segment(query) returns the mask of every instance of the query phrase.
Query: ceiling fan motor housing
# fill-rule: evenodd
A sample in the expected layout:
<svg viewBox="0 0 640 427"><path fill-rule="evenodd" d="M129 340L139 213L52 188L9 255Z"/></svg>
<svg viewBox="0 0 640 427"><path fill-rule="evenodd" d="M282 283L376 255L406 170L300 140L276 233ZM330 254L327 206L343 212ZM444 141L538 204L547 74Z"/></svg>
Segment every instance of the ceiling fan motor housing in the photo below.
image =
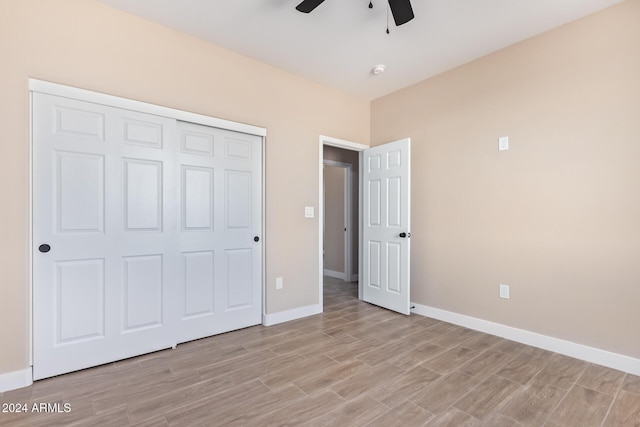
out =
<svg viewBox="0 0 640 427"><path fill-rule="evenodd" d="M395 22L396 26L401 25L413 19L414 15L410 1L411 0L388 0L389 6ZM304 13L309 13L325 1L323 0L304 0L296 6L297 10ZM372 3L370 0L369 8L373 7Z"/></svg>

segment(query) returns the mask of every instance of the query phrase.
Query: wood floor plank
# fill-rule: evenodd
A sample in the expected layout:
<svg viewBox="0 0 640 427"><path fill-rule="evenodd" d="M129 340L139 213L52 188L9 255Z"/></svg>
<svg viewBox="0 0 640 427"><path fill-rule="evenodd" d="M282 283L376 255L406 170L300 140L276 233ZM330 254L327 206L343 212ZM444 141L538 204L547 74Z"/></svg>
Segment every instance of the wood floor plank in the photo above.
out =
<svg viewBox="0 0 640 427"><path fill-rule="evenodd" d="M32 395L33 399L46 399L63 391L66 398L73 399L80 397L86 399L96 394L100 394L107 389L118 388L131 382L140 372L140 368L137 364L119 368L112 364L107 364L95 368L74 372L64 375L35 382L33 386Z"/></svg>
<svg viewBox="0 0 640 427"><path fill-rule="evenodd" d="M289 331L276 334L260 339L248 341L243 342L241 345L245 348L250 351L262 350L267 349L273 346L298 337L305 335L301 332L295 331Z"/></svg>
<svg viewBox="0 0 640 427"><path fill-rule="evenodd" d="M482 425L486 426L497 427L523 427L524 425L499 413L494 413L486 419L482 421Z"/></svg>
<svg viewBox="0 0 640 427"><path fill-rule="evenodd" d="M600 426L603 422L612 401L614 397L576 385L570 390L565 398L551 415L547 423L549 426L580 427Z"/></svg>
<svg viewBox="0 0 640 427"><path fill-rule="evenodd" d="M362 361L372 366L376 365L383 362L389 362L389 360L402 354L414 348L413 343L404 343L400 345L394 341L389 343L379 346L357 357L357 359Z"/></svg>
<svg viewBox="0 0 640 427"><path fill-rule="evenodd" d="M447 349L428 342L411 348L407 351L397 355L389 359L389 363L401 369L406 370L410 369L446 351Z"/></svg>
<svg viewBox="0 0 640 427"><path fill-rule="evenodd" d="M308 375L302 378L296 378L292 383L308 394L312 394L325 389L329 388L333 385L365 369L368 365L361 361L357 360L349 360L326 368L321 371L311 375Z"/></svg>
<svg viewBox="0 0 640 427"><path fill-rule="evenodd" d="M500 339L498 343L495 344L491 349L502 352L513 355L516 355L525 350L527 346L523 344L505 339Z"/></svg>
<svg viewBox="0 0 640 427"><path fill-rule="evenodd" d="M520 385L504 378L500 377L494 375L485 380L459 400L453 406L476 418L482 420L486 419L494 410L502 405L512 396L514 392L520 388Z"/></svg>
<svg viewBox="0 0 640 427"><path fill-rule="evenodd" d="M253 425L257 419L276 410L282 406L285 401L288 404L296 404L294 403L308 396L293 384L276 391L271 391L257 396L251 399L235 404L231 404L212 412L201 421L206 425L241 426L246 426Z"/></svg>
<svg viewBox="0 0 640 427"><path fill-rule="evenodd" d="M528 345L524 345L523 349L523 353L524 352L528 353L534 356L545 358L549 358L553 357L555 353L544 349Z"/></svg>
<svg viewBox="0 0 640 427"><path fill-rule="evenodd" d="M28 400L32 398L32 393L34 386L30 387L26 387L18 389L5 392L0 394L0 404L5 403L12 403L23 402Z"/></svg>
<svg viewBox="0 0 640 427"><path fill-rule="evenodd" d="M358 398L352 401L345 403L336 409L317 419L308 421L301 425L313 427L319 426L326 427L341 427L345 426L356 427L363 426L385 413L388 412L388 408L382 405L377 401L365 395Z"/></svg>
<svg viewBox="0 0 640 427"><path fill-rule="evenodd" d="M366 323L370 323L370 321L377 321L390 318L390 313L377 309L373 306L369 306L364 310L359 310L350 313L346 312L341 318L347 321L361 321L366 320Z"/></svg>
<svg viewBox="0 0 640 427"><path fill-rule="evenodd" d="M414 403L424 408L437 415L440 414L469 392L479 384L480 380L463 373L457 371L440 378L424 389L415 394L410 400Z"/></svg>
<svg viewBox="0 0 640 427"><path fill-rule="evenodd" d="M158 390L169 389L180 389L199 382L200 378L197 373L193 372L185 375L174 375L168 370L169 374L163 376L143 377L137 384L120 389L118 393L109 393L94 399L93 404L94 412L98 415L125 406L133 400L137 400L152 399L158 394Z"/></svg>
<svg viewBox="0 0 640 427"><path fill-rule="evenodd" d="M545 367L548 362L548 358L539 357L523 351L517 355L501 369L496 374L515 382L525 385L539 372Z"/></svg>
<svg viewBox="0 0 640 427"><path fill-rule="evenodd" d="M335 338L321 332L317 332L309 334L301 335L283 342L275 344L269 347L270 350L277 354L283 354L293 352L298 352L306 346L313 345L315 349L320 344L329 343L336 340Z"/></svg>
<svg viewBox="0 0 640 427"><path fill-rule="evenodd" d="M402 340L413 343L417 346L423 345L427 343L433 344L432 340L436 338L440 335L429 329L418 322L412 322L411 332L406 335Z"/></svg>
<svg viewBox="0 0 640 427"><path fill-rule="evenodd" d="M96 426L113 427L119 427L129 425L129 420L126 408L120 408L110 412L106 412L98 416L82 419L65 425L71 427L92 427Z"/></svg>
<svg viewBox="0 0 640 427"><path fill-rule="evenodd" d="M254 380L232 388L213 390L203 393L192 395L191 399L183 399L177 400L182 404L177 404L175 400L166 405L151 408L147 406L132 412L130 408L129 413L131 418L149 418L142 416L152 412L156 412L160 411L164 412L166 420L170 426L183 426L202 422L210 418L211 415L227 406L231 404L241 404L270 391L267 387L258 380Z"/></svg>
<svg viewBox="0 0 640 427"><path fill-rule="evenodd" d="M399 338L412 333L414 325L407 319L404 316L397 313L388 314L389 318L380 322L380 321L371 322L367 320L367 326L354 331L351 335L359 339L374 338L386 343L392 341L399 339Z"/></svg>
<svg viewBox="0 0 640 427"><path fill-rule="evenodd" d="M205 343L211 340L215 344L223 348L232 347L246 346L247 343L258 342L278 336L283 336L286 332L280 329L267 327L260 325L255 326L221 334L216 336L196 341L195 343L201 342Z"/></svg>
<svg viewBox="0 0 640 427"><path fill-rule="evenodd" d="M130 426L135 427L167 427L169 426L166 420L163 415L158 415L160 416L155 416L151 418L134 423L131 423Z"/></svg>
<svg viewBox="0 0 640 427"><path fill-rule="evenodd" d="M495 345L502 342L503 340L502 338L484 333L478 333L478 334L469 338L460 344L465 347L477 351L483 351L493 347Z"/></svg>
<svg viewBox="0 0 640 427"><path fill-rule="evenodd" d="M582 374L588 366L587 362L582 361L566 356L558 354L554 354L544 368L536 375L535 379L553 386L569 390Z"/></svg>
<svg viewBox="0 0 640 427"><path fill-rule="evenodd" d="M626 375L623 382L622 389L633 393L640 394L640 376L636 376L631 374L626 374Z"/></svg>
<svg viewBox="0 0 640 427"><path fill-rule="evenodd" d="M286 369L284 369L269 373L260 377L261 382L271 389L275 389L286 386L288 384L306 377L309 377L319 372L328 367L337 365L337 362L323 355L320 355L311 357L294 364L289 365Z"/></svg>
<svg viewBox="0 0 640 427"><path fill-rule="evenodd" d="M215 378L244 367L261 361L276 358L277 354L267 349L262 349L250 352L245 352L236 357L219 359L213 363L203 367L197 366L195 367L202 380Z"/></svg>
<svg viewBox="0 0 640 427"><path fill-rule="evenodd" d="M484 334L467 328L459 327L452 330L435 338L430 341L431 342L442 347L448 348L458 346L471 338L481 337Z"/></svg>
<svg viewBox="0 0 640 427"><path fill-rule="evenodd" d="M430 412L410 402L406 401L399 405L388 410L384 414L367 424L368 427L397 427L420 426L424 425L429 421L434 418L434 415Z"/></svg>
<svg viewBox="0 0 640 427"><path fill-rule="evenodd" d="M470 415L463 412L456 408L452 407L441 415L436 417L427 424L428 427L477 427L481 426L481 422Z"/></svg>
<svg viewBox="0 0 640 427"><path fill-rule="evenodd" d="M509 354L500 352L492 349L489 349L484 351L472 359L460 366L459 369L462 372L475 377L481 380L484 380L505 366L514 356Z"/></svg>
<svg viewBox="0 0 640 427"><path fill-rule="evenodd" d="M398 377L385 382L385 384L381 391L376 393L376 399L389 407L395 407L406 401L410 400L416 394L427 387L442 376L441 375L421 366L417 366Z"/></svg>
<svg viewBox="0 0 640 427"><path fill-rule="evenodd" d="M253 363L242 366L231 372L244 371L249 371L253 373L255 378L269 375L284 370L286 370L291 366L301 362L307 359L306 357L293 353L255 361Z"/></svg>
<svg viewBox="0 0 640 427"><path fill-rule="evenodd" d="M335 384L331 388L336 394L347 400L351 400L361 395L365 394L370 390L374 388L379 384L399 376L403 371L387 363L382 363L375 366L367 368Z"/></svg>
<svg viewBox="0 0 640 427"><path fill-rule="evenodd" d="M422 365L427 368L440 374L445 375L457 369L461 365L467 362L477 356L479 352L460 346L450 348L450 349L424 362Z"/></svg>
<svg viewBox="0 0 640 427"><path fill-rule="evenodd" d="M568 391L540 382L534 381L525 386L521 386L520 389L515 391L511 398L509 398L505 405L499 409L500 413L525 425L536 426L541 426L551 413L562 400Z"/></svg>
<svg viewBox="0 0 640 427"><path fill-rule="evenodd" d="M383 345L383 341L373 338L369 338L356 341L356 342L330 350L326 354L327 356L339 362L342 362L348 360L353 360L362 354L369 352L373 348Z"/></svg>
<svg viewBox="0 0 640 427"><path fill-rule="evenodd" d="M606 394L615 395L621 386L625 376L624 372L601 366L600 366L591 363L583 373L578 381L578 384L584 387Z"/></svg>
<svg viewBox="0 0 640 427"><path fill-rule="evenodd" d="M252 421L259 426L275 426L282 427L289 426L296 427L313 421L327 413L328 408L338 408L345 403L345 400L331 391L327 391L322 393L300 399L293 402L285 402L274 411L257 417Z"/></svg>
<svg viewBox="0 0 640 427"><path fill-rule="evenodd" d="M248 350L242 346L224 347L217 346L213 349L207 348L181 355L181 349L179 349L176 355L168 360L161 363L169 367L172 372L177 374L187 371L191 371L195 369L204 368L211 366L215 366L222 360L231 360L237 357L251 354ZM148 369L150 362L141 362L140 366L143 370Z"/></svg>
<svg viewBox="0 0 640 427"><path fill-rule="evenodd" d="M604 426L607 427L613 427L620 426L624 427L629 426L640 426L640 395L622 390L613 404L605 421Z"/></svg>

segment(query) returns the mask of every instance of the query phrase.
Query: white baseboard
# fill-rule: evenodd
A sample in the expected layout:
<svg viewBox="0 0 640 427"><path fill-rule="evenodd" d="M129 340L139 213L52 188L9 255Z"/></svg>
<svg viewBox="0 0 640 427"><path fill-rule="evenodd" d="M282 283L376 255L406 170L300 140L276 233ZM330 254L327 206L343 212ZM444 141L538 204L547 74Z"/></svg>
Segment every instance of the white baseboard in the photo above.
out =
<svg viewBox="0 0 640 427"><path fill-rule="evenodd" d="M327 276L339 279L346 281L346 276L344 272L339 272L331 270L325 269L324 269L323 273L326 277Z"/></svg>
<svg viewBox="0 0 640 427"><path fill-rule="evenodd" d="M638 359L623 355L532 332L501 324L423 305L412 303L414 307L411 311L420 315L432 318L511 340L561 354L635 375L640 375L640 359Z"/></svg>
<svg viewBox="0 0 640 427"><path fill-rule="evenodd" d="M263 326L270 326L318 314L322 313L322 307L318 304L306 306L284 311L270 314L265 314L263 317Z"/></svg>
<svg viewBox="0 0 640 427"><path fill-rule="evenodd" d="M23 370L2 374L0 374L0 393L29 386L33 383L32 376L32 368L28 368Z"/></svg>

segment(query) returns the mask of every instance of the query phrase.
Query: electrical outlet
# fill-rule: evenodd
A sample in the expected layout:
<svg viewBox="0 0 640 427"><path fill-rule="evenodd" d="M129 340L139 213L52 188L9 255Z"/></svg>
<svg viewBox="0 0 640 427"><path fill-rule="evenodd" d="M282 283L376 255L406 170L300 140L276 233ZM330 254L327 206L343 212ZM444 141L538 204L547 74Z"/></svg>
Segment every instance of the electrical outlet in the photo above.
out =
<svg viewBox="0 0 640 427"><path fill-rule="evenodd" d="M283 289L283 278L281 277L277 277L276 280L276 289L279 290Z"/></svg>
<svg viewBox="0 0 640 427"><path fill-rule="evenodd" d="M314 216L314 207L312 206L306 206L305 209L305 217L308 218L313 218Z"/></svg>
<svg viewBox="0 0 640 427"><path fill-rule="evenodd" d="M509 290L509 285L501 284L499 286L499 297L503 299L509 299L510 297L509 293L510 289Z"/></svg>

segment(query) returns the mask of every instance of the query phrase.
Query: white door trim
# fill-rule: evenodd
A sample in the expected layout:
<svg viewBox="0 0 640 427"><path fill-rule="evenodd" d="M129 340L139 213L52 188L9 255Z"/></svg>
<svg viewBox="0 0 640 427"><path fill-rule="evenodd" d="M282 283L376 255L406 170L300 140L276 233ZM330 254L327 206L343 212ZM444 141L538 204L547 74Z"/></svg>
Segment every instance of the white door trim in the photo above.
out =
<svg viewBox="0 0 640 427"><path fill-rule="evenodd" d="M120 97L92 91L29 78L29 90L32 92L37 92L71 98L94 103L166 117L182 121L190 122L227 130L266 137L267 132L266 128L260 127L199 114Z"/></svg>
<svg viewBox="0 0 640 427"><path fill-rule="evenodd" d="M323 311L323 274L324 270L323 265L323 244L324 204L323 197L324 193L323 176L324 157L323 148L326 145L353 151L361 152L370 147L363 144L322 135L320 135L318 148L319 152L318 169L318 183L319 187L318 216L318 296L320 311ZM359 248L359 265L361 265L361 235L358 242ZM358 290L358 298L361 298L361 285L359 281ZM359 197L359 212L361 212L361 197ZM360 229L361 218L359 213L358 226ZM361 181L359 193L361 194ZM360 164L362 157L360 153ZM361 166L359 169L361 174Z"/></svg>

